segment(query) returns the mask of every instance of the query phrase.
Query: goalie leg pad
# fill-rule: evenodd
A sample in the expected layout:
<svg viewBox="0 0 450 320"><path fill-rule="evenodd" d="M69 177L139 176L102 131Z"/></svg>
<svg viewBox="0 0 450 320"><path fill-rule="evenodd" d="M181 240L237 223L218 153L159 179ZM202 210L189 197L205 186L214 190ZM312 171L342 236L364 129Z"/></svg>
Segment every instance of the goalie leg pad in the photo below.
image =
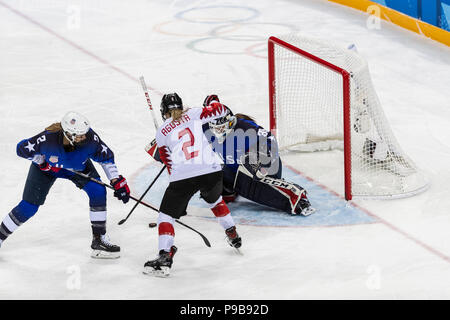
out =
<svg viewBox="0 0 450 320"><path fill-rule="evenodd" d="M306 191L301 187L296 184L288 182L284 180L270 177L264 177L261 179L254 178L254 175L243 166L239 166L235 181L235 189L241 196L258 203L293 214L296 214L296 208L301 198L306 198Z"/></svg>

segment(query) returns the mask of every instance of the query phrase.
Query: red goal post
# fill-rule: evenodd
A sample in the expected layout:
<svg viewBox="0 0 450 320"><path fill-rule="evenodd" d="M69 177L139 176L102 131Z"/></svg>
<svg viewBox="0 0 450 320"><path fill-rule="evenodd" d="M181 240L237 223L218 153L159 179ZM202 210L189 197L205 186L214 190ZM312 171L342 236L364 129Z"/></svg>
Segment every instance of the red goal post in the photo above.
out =
<svg viewBox="0 0 450 320"><path fill-rule="evenodd" d="M275 80L275 67L274 46L277 45L284 47L286 49L296 53L341 75L343 79L343 85L342 89L343 99L343 126L344 130L343 134L344 138L344 158L345 190L345 196L346 200L352 200L351 183L351 163L350 148L351 144L350 125L350 74L345 70L320 58L298 48L282 40L273 36L268 39L268 56L269 78L269 100L270 128L271 132L276 136L276 130L277 126L276 117L276 102L275 95L276 91Z"/></svg>

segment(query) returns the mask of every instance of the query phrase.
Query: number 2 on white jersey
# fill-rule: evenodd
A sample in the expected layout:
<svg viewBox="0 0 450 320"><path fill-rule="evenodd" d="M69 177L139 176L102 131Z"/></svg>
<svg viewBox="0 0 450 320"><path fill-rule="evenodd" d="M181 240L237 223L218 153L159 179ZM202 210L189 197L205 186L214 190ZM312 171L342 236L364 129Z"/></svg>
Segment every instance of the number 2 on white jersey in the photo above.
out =
<svg viewBox="0 0 450 320"><path fill-rule="evenodd" d="M184 142L182 148L183 151L185 155L186 160L189 160L198 156L199 152L199 151L188 152L187 148L193 146L195 141L195 137L194 136L189 128L185 128L178 133L178 137L180 140L183 136L188 135L189 135L189 141Z"/></svg>

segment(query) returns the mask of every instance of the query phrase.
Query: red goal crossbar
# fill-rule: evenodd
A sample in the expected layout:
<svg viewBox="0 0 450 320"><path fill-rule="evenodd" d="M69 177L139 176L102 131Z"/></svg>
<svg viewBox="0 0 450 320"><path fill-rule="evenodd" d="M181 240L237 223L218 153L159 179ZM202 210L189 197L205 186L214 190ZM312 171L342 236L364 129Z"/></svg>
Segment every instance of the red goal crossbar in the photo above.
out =
<svg viewBox="0 0 450 320"><path fill-rule="evenodd" d="M273 135L276 135L277 127L281 124L277 124L276 117L277 106L276 103L276 93L275 60L275 45L276 45L302 56L337 73L341 74L343 79L343 121L344 157L345 191L345 200L352 200L351 179L351 161L350 110L350 74L345 70L303 50L275 37L270 37L268 41L268 60L269 82L269 105L270 129Z"/></svg>

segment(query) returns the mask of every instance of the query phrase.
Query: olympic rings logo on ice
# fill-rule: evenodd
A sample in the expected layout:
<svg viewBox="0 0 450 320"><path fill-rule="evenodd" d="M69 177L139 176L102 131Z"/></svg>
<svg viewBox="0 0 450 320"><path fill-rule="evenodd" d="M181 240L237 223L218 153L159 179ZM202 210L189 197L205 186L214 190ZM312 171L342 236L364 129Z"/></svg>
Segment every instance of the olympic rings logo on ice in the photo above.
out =
<svg viewBox="0 0 450 320"><path fill-rule="evenodd" d="M255 21L251 21L260 16L260 12L253 8L244 6L228 5L218 5L216 6L207 6L190 8L179 12L174 15L174 20L166 21L158 24L153 27L154 31L165 35L181 37L190 37L195 38L187 43L186 46L190 50L205 54L226 55L240 55L244 54L259 58L266 58L267 44L267 39L270 35L280 33L288 33L298 31L296 27L286 23L282 23ZM234 42L232 44L224 46L223 43L218 44L217 41L224 41ZM198 32L186 33L185 30L201 30ZM205 26L213 26L213 28L209 28L205 31ZM178 28L183 30L179 32L172 27ZM269 27L265 33L264 29L265 27ZM220 18L217 11L220 10ZM211 48L219 48L217 51ZM235 33L240 29L240 33Z"/></svg>
<svg viewBox="0 0 450 320"><path fill-rule="evenodd" d="M176 14L175 18L187 21L187 22L200 23L212 24L223 23L235 23L247 21L252 19L260 15L259 11L253 8L249 7L242 6L224 5L220 5L216 6L212 6L196 7L181 11ZM214 9L231 9L236 9L246 11L251 14L247 17L240 18L234 19L219 21L208 19L201 21L196 20L192 18L186 17L189 13L203 10ZM220 13L223 14L223 12Z"/></svg>

